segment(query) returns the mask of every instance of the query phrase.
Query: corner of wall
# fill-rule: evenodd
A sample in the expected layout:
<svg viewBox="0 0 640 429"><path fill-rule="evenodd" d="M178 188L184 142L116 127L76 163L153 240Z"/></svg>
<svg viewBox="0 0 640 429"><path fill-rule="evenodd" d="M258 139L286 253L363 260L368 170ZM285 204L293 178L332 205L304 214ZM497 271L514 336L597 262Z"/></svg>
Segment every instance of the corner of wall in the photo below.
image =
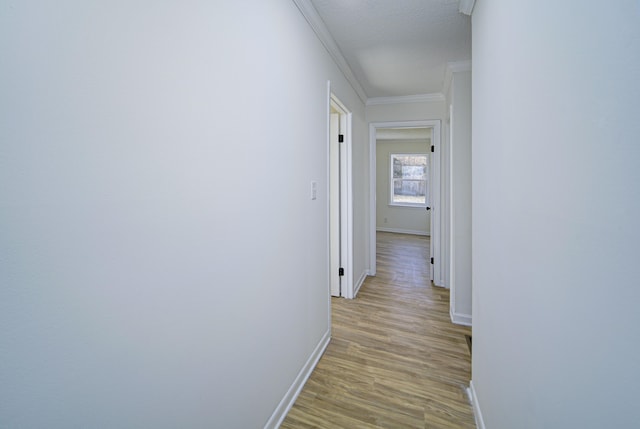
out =
<svg viewBox="0 0 640 429"><path fill-rule="evenodd" d="M450 304L450 316L452 323L460 325L468 326L472 326L472 316L468 314L465 314L457 313L454 308Z"/></svg>
<svg viewBox="0 0 640 429"><path fill-rule="evenodd" d="M313 371L329 343L331 336L331 329L329 328L325 333L316 347L302 368L267 422L264 427L266 429L275 429L279 427L285 418L287 414L295 402L306 382Z"/></svg>
<svg viewBox="0 0 640 429"><path fill-rule="evenodd" d="M471 379L470 385L467 389L467 393L473 409L476 425L478 429L486 429L478 400L474 385Z"/></svg>
<svg viewBox="0 0 640 429"><path fill-rule="evenodd" d="M354 294L353 298L355 298L356 297L366 278L369 274L369 270L364 270L366 271L363 271L360 277L356 283L354 287Z"/></svg>

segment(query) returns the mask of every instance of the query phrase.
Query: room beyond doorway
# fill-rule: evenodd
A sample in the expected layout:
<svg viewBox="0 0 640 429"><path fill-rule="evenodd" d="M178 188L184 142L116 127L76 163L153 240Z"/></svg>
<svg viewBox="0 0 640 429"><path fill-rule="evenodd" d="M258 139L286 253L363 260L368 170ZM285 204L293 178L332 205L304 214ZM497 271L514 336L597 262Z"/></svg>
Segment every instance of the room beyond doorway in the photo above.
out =
<svg viewBox="0 0 640 429"><path fill-rule="evenodd" d="M369 229L370 239L370 275L376 275L376 262L377 202L376 196L377 190L377 145L378 133L387 130L427 129L430 134L429 169L428 202L424 208L429 207L430 211L430 224L429 231L431 239L430 260L430 278L436 286L442 286L441 239L441 215L440 192L440 150L441 120L420 120L418 121L376 122L370 123L370 203L369 207L370 219Z"/></svg>

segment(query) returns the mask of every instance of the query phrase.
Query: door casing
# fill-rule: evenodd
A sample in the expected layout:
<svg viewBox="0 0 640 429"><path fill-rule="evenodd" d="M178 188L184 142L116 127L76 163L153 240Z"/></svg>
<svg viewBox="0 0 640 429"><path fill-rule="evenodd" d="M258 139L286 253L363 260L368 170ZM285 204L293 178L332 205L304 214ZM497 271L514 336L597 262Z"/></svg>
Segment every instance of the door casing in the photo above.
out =
<svg viewBox="0 0 640 429"><path fill-rule="evenodd" d="M327 191L328 229L328 235L330 286L331 291L331 278L336 275L336 267L330 262L337 260L344 271L344 275L340 277L340 296L351 299L355 296L353 285L353 218L352 195L352 149L351 126L352 114L331 90L331 86L329 81L328 86L328 99L327 120L328 124L327 153L328 164L327 169L327 189L331 189L331 179L332 171L337 171L339 185L338 198L339 204L338 223L337 228L331 226L332 219L336 220L336 215L331 213L332 203L332 194ZM332 168L331 160L336 158L331 156L332 135L332 111L337 112L338 118L339 133L344 136L343 143L338 143L339 153L339 159L337 168ZM331 243L336 239L340 242L337 250ZM338 250L339 255L332 254Z"/></svg>
<svg viewBox="0 0 640 429"><path fill-rule="evenodd" d="M374 276L376 272L376 165L376 152L377 130L385 128L430 128L432 132L432 139L431 143L434 147L434 152L430 153L430 179L429 190L431 213L431 238L430 242L431 250L430 255L435 259L431 271L431 280L438 286L443 286L443 266L441 259L441 224L442 206L440 202L440 157L441 135L441 120L398 121L392 122L376 122L370 123L370 156L369 165L370 177L369 232L370 236L369 267L368 274Z"/></svg>

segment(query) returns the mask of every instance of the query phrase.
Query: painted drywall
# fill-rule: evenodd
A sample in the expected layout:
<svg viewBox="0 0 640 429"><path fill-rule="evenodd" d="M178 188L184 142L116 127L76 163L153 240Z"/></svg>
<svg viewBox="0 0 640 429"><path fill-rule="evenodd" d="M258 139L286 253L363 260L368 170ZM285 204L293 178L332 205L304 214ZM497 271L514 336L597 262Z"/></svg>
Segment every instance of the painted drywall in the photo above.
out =
<svg viewBox="0 0 640 429"><path fill-rule="evenodd" d="M351 161L352 167L352 181L351 186L353 190L353 229L352 233L353 239L353 281L354 287L360 286L370 271L370 233L369 229L370 221L370 189L369 179L370 175L369 164L370 155L369 148L369 132L365 117L365 110L358 100L353 100L350 105L354 106L352 112L352 122L353 126L352 133L354 140L352 147ZM350 91L350 88L343 88L342 92Z"/></svg>
<svg viewBox="0 0 640 429"><path fill-rule="evenodd" d="M138 0L100 3L71 0L56 3L37 1L0 4L0 50L3 54L0 89L0 426L11 428L128 427L151 428L202 427L263 428L329 329L327 221L327 82L353 113L354 168L367 178L368 143L364 107L292 1L156 2ZM354 177L354 215L366 214L367 180ZM354 230L355 268L363 270L368 257L364 231ZM310 200L310 181L318 183L318 199Z"/></svg>
<svg viewBox="0 0 640 429"><path fill-rule="evenodd" d="M421 153L427 153L430 145L429 140L378 140L376 146L376 226L377 230L416 234L421 235L428 235L430 228L430 213L423 207L406 207L389 205L390 199L390 155L406 153L414 154Z"/></svg>
<svg viewBox="0 0 640 429"><path fill-rule="evenodd" d="M412 120L430 120L443 119L445 115L445 104L443 100L423 101L423 102L376 104L366 106L366 118L367 122L411 121Z"/></svg>
<svg viewBox="0 0 640 429"><path fill-rule="evenodd" d="M637 1L552 2L517 2L498 0L476 2L473 17L473 199L473 386L486 428L496 429L521 428L571 428L636 427L638 422L637 401L640 396L640 368L638 361L640 330L640 298L638 257L640 198L640 123L637 118L640 112L640 7Z"/></svg>
<svg viewBox="0 0 640 429"><path fill-rule="evenodd" d="M445 209L449 215L448 221L449 235L446 241L449 253L447 260L449 265L450 309L452 320L456 323L470 324L472 319L472 257L471 253L472 241L471 227L472 221L472 200L471 153L472 149L471 134L472 129L471 106L471 70L452 73L451 83L448 100L451 107L450 111L452 115L449 119L450 131L450 140L447 145L448 156L446 160L448 171L443 174L449 177L444 186L450 186L450 192L446 193L449 199L448 205Z"/></svg>
<svg viewBox="0 0 640 429"><path fill-rule="evenodd" d="M450 251L451 247L450 243L451 239L450 234L451 227L450 214L451 199L450 178L450 160L451 156L450 149L450 121L449 108L447 111L447 116L443 122L441 144L441 193L440 202L442 217L442 229L443 233L441 239L441 261L443 274L442 281L444 287L449 288L450 282ZM451 90L449 85L446 92L446 102L449 107L451 103Z"/></svg>

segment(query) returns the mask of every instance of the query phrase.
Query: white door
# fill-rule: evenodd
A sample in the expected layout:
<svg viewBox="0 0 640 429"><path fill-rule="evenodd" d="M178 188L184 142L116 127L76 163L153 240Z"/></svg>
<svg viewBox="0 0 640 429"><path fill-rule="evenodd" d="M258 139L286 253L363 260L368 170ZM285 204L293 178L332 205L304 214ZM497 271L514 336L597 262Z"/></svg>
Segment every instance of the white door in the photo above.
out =
<svg viewBox="0 0 640 429"><path fill-rule="evenodd" d="M433 261L434 249L434 238L433 240L434 232L434 209L433 205L434 201L433 197L434 171L434 152L431 152L432 148L434 148L433 136L433 132L430 140L431 144L429 148L429 191L428 193L429 201L427 201L427 210L429 210L431 214L429 218L430 218L430 228L429 228L431 235L430 240L430 249L429 253L430 257L430 261L428 261L430 269L430 281L434 282L434 265Z"/></svg>
<svg viewBox="0 0 640 429"><path fill-rule="evenodd" d="M329 176L329 213L330 235L330 287L332 296L341 296L341 288L339 270L341 266L340 249L340 164L340 149L339 145L340 123L340 114L331 112L330 117L329 161L330 167Z"/></svg>
<svg viewBox="0 0 640 429"><path fill-rule="evenodd" d="M441 199L440 185L441 181L440 140L440 121L437 121L437 125L431 128L432 136L432 145L430 155L430 196L431 218L431 254L430 256L432 282L437 286L444 287L443 279L442 246L441 238L443 225L441 221L443 210Z"/></svg>

